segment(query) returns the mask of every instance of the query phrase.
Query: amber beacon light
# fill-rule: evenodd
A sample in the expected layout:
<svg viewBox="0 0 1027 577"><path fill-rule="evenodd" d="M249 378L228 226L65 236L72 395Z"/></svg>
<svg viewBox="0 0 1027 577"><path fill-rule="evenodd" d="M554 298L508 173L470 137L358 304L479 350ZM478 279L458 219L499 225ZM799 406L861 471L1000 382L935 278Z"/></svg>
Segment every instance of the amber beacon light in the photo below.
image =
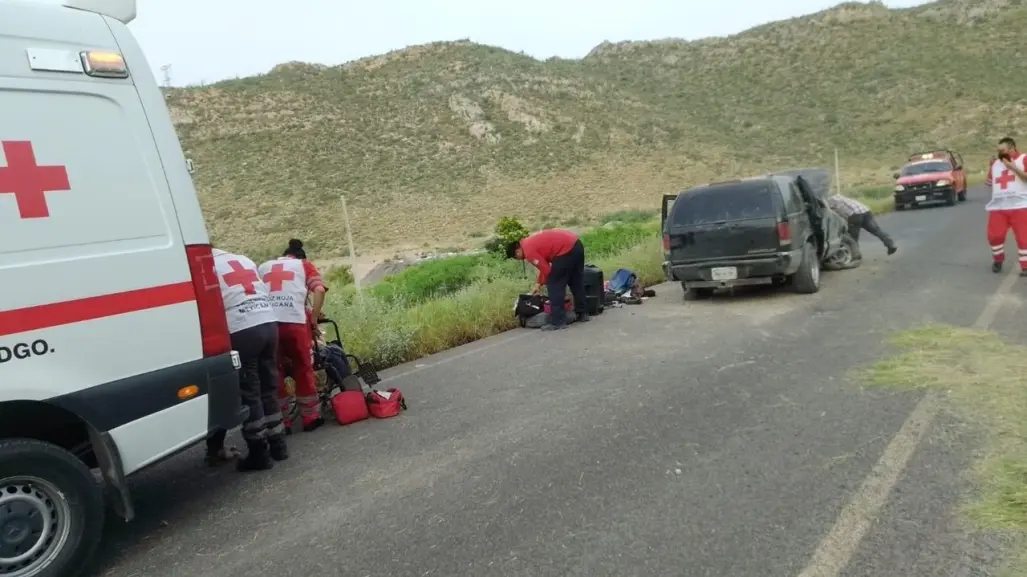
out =
<svg viewBox="0 0 1027 577"><path fill-rule="evenodd" d="M100 51L88 51L81 53L81 58L84 70L87 75L103 78L126 78L130 75L122 55L116 52Z"/></svg>

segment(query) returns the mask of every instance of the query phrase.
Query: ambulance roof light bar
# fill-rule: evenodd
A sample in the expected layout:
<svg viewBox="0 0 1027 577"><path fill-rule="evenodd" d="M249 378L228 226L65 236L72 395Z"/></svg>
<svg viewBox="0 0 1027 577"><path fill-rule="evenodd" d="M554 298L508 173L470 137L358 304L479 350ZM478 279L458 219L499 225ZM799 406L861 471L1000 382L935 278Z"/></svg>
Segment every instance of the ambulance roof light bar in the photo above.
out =
<svg viewBox="0 0 1027 577"><path fill-rule="evenodd" d="M137 12L137 0L63 0L62 5L66 7L100 14L117 20L126 25L136 18Z"/></svg>

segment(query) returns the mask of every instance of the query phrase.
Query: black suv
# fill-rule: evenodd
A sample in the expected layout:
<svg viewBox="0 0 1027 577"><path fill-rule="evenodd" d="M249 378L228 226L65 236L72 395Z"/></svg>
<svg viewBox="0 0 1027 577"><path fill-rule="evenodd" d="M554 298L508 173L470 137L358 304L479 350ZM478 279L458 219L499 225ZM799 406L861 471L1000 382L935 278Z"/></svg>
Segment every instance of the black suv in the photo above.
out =
<svg viewBox="0 0 1027 577"><path fill-rule="evenodd" d="M798 293L816 293L820 287L821 264L828 268L845 268L852 259L854 242L849 236L845 219L827 207L826 200L830 178L823 169L801 169L784 173L705 185L664 197L663 218L664 272L668 280L681 282L687 296L700 298L709 296L718 288L765 284L792 284Z"/></svg>

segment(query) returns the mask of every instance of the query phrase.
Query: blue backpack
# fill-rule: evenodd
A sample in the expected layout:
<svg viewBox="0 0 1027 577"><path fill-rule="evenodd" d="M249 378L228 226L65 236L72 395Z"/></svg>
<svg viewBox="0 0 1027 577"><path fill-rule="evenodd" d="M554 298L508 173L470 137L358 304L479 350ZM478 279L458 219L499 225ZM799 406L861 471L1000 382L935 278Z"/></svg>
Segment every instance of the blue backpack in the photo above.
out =
<svg viewBox="0 0 1027 577"><path fill-rule="evenodd" d="M630 270L621 268L615 271L609 281L609 291L618 294L624 293L632 288L635 284L637 280L637 275Z"/></svg>

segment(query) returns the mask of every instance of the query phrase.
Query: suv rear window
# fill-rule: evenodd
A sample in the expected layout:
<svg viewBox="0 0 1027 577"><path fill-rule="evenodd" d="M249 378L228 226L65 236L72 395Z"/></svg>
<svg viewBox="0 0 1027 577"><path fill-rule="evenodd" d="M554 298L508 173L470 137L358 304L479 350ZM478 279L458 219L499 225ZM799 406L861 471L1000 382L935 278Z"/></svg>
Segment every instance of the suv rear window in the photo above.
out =
<svg viewBox="0 0 1027 577"><path fill-rule="evenodd" d="M686 192L678 197L673 206L672 224L680 226L688 226L730 221L736 221L763 218L772 218L778 216L778 210L774 204L773 182L760 180L716 185L694 189Z"/></svg>

